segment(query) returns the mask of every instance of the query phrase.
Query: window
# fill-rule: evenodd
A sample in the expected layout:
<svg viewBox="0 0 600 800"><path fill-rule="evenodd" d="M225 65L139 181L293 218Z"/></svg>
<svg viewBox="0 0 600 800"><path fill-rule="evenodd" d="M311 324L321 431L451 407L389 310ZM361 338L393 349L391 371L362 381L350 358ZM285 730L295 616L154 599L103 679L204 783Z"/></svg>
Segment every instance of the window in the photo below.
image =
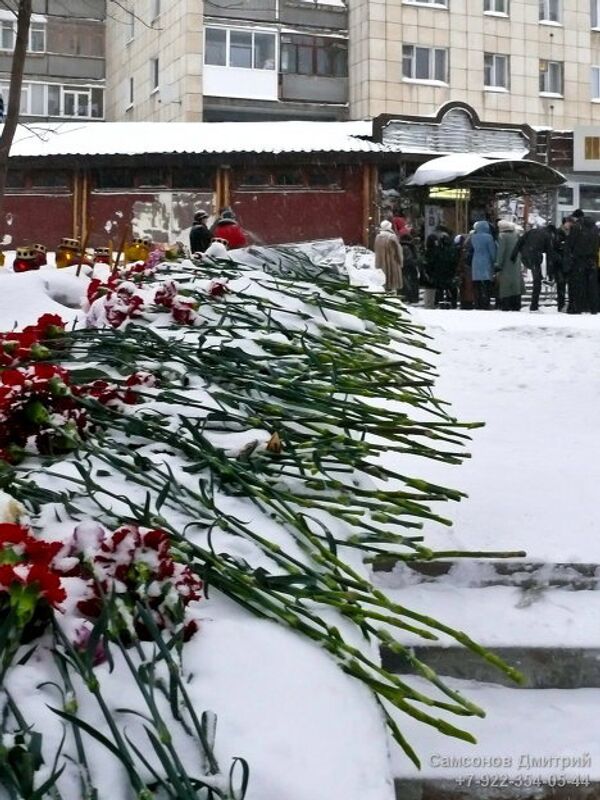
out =
<svg viewBox="0 0 600 800"><path fill-rule="evenodd" d="M0 41L1 49L11 51L14 49L15 41L15 31L14 22L8 21L3 21L0 33Z"/></svg>
<svg viewBox="0 0 600 800"><path fill-rule="evenodd" d="M205 65L258 70L275 70L275 61L276 43L274 34L263 32L237 29L231 30L216 28L206 28L205 35L205 50L204 61Z"/></svg>
<svg viewBox="0 0 600 800"><path fill-rule="evenodd" d="M253 35L251 32L237 31L230 31L230 61L229 66L234 67L251 69L253 64Z"/></svg>
<svg viewBox="0 0 600 800"><path fill-rule="evenodd" d="M101 89L77 86L63 86L61 89L61 116L81 118L101 118L103 115L103 93Z"/></svg>
<svg viewBox="0 0 600 800"><path fill-rule="evenodd" d="M509 56L505 55L484 53L484 86L490 88L500 88L509 89Z"/></svg>
<svg viewBox="0 0 600 800"><path fill-rule="evenodd" d="M100 189L131 188L135 186L134 180L135 174L134 169L114 167L96 170L94 173L94 181L96 188Z"/></svg>
<svg viewBox="0 0 600 800"><path fill-rule="evenodd" d="M298 35L281 35L281 72L290 74L315 75L334 77L347 77L348 73L347 58L347 41L339 39Z"/></svg>
<svg viewBox="0 0 600 800"><path fill-rule="evenodd" d="M600 66L592 66L591 71L591 98L594 100L600 100Z"/></svg>
<svg viewBox="0 0 600 800"><path fill-rule="evenodd" d="M155 168L151 170L145 170L141 173L139 173L138 186L143 187L169 187L169 175L168 170L164 169Z"/></svg>
<svg viewBox="0 0 600 800"><path fill-rule="evenodd" d="M150 61L150 78L151 90L152 92L156 91L159 87L159 58L152 58Z"/></svg>
<svg viewBox="0 0 600 800"><path fill-rule="evenodd" d="M420 4L418 5L424 4L437 6L447 8L448 6L448 0L402 0L406 4Z"/></svg>
<svg viewBox="0 0 600 800"><path fill-rule="evenodd" d="M134 12L128 12L128 25L127 40L130 41L134 39L135 33L135 16Z"/></svg>
<svg viewBox="0 0 600 800"><path fill-rule="evenodd" d="M591 27L594 29L600 29L600 0L591 0Z"/></svg>
<svg viewBox="0 0 600 800"><path fill-rule="evenodd" d="M20 101L20 114L24 116L53 117L64 117L96 119L104 118L104 113L103 105L104 101L103 89L98 87L78 86L62 86L58 84L46 84L45 83L23 83ZM8 104L9 88L8 83L0 83L0 91L6 108Z"/></svg>
<svg viewBox="0 0 600 800"><path fill-rule="evenodd" d="M128 103L128 108L132 107L134 103L134 78L130 76L129 80Z"/></svg>
<svg viewBox="0 0 600 800"><path fill-rule="evenodd" d="M540 89L540 93L546 94L563 95L563 63L554 61L540 60L540 78L539 83Z"/></svg>
<svg viewBox="0 0 600 800"><path fill-rule="evenodd" d="M6 184L7 188L25 188L26 184L26 176L24 171L20 170L8 170L6 180Z"/></svg>
<svg viewBox="0 0 600 800"><path fill-rule="evenodd" d="M574 190L572 186L562 185L558 190L558 206L567 206L574 207Z"/></svg>
<svg viewBox="0 0 600 800"><path fill-rule="evenodd" d="M204 189L208 191L212 191L213 185L213 179L211 173L193 168L174 168L172 171L172 187L176 189Z"/></svg>
<svg viewBox="0 0 600 800"><path fill-rule="evenodd" d="M339 169L334 167L313 167L305 169L291 166L272 170L255 170L249 171L242 176L238 184L240 189L260 191L265 192L290 191L311 189L316 191L323 190L339 190L342 184L341 173Z"/></svg>
<svg viewBox="0 0 600 800"><path fill-rule="evenodd" d="M29 52L36 53L42 53L46 51L46 22L32 21L30 25L28 47ZM16 39L16 21L10 20L2 20L0 30L0 50L6 51L10 51L14 50Z"/></svg>
<svg viewBox="0 0 600 800"><path fill-rule="evenodd" d="M492 13L508 15L509 13L509 0L484 0L484 13Z"/></svg>
<svg viewBox="0 0 600 800"><path fill-rule="evenodd" d="M31 52L42 53L46 51L46 23L32 22L31 25L29 35L29 48Z"/></svg>
<svg viewBox="0 0 600 800"><path fill-rule="evenodd" d="M600 186L591 184L590 185L580 184L579 191L580 198L579 203L582 210L588 215L595 219L600 219ZM600 152L598 157L600 159Z"/></svg>
<svg viewBox="0 0 600 800"><path fill-rule="evenodd" d="M290 169L288 170L281 170L274 174L274 184L277 186L304 186L304 177L301 169Z"/></svg>
<svg viewBox="0 0 600 800"><path fill-rule="evenodd" d="M160 16L161 12L161 0L153 0L153 5L152 20L156 19Z"/></svg>
<svg viewBox="0 0 600 800"><path fill-rule="evenodd" d="M90 95L89 90L76 87L63 87L62 98L62 103L63 115L69 117L87 117L91 116L90 109Z"/></svg>
<svg viewBox="0 0 600 800"><path fill-rule="evenodd" d="M31 183L32 187L41 188L69 188L70 184L70 179L68 173L52 170L36 170L31 172Z"/></svg>
<svg viewBox="0 0 600 800"><path fill-rule="evenodd" d="M225 29L207 28L205 39L205 64L216 66L227 66L227 32Z"/></svg>
<svg viewBox="0 0 600 800"><path fill-rule="evenodd" d="M539 17L540 21L549 22L560 22L560 0L539 0Z"/></svg>
<svg viewBox="0 0 600 800"><path fill-rule="evenodd" d="M403 74L404 78L420 80L432 80L447 83L447 50L443 48L430 48L411 45L403 45Z"/></svg>
<svg viewBox="0 0 600 800"><path fill-rule="evenodd" d="M593 160L595 161L600 160L600 137L585 137L584 143L585 151L585 160Z"/></svg>

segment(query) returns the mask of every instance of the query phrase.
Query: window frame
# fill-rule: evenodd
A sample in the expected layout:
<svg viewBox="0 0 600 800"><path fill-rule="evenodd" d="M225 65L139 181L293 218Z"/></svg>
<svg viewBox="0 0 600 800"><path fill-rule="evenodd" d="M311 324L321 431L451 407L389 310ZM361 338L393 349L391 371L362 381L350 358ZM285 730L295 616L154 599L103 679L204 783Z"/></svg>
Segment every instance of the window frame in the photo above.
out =
<svg viewBox="0 0 600 800"><path fill-rule="evenodd" d="M539 0L539 21L541 24L560 25L562 24L562 13L561 0ZM552 19L552 14L553 4L556 4L556 13L557 19Z"/></svg>
<svg viewBox="0 0 600 800"><path fill-rule="evenodd" d="M204 66L222 69L241 69L253 71L270 72L277 71L277 67L279 59L279 37L276 31L271 29L235 27L228 27L216 25L207 25L204 29L204 43L203 62ZM231 61L231 33L242 33L251 35L251 67L239 66L232 66ZM211 64L206 61L207 47L206 42L210 31L225 31L226 36L225 41L225 64ZM270 36L272 40L273 50L273 67L256 66L256 55L257 51L256 42L256 36L263 35Z"/></svg>
<svg viewBox="0 0 600 800"><path fill-rule="evenodd" d="M484 0L484 14L496 16L509 17L510 15L510 0ZM502 5L501 10L496 6Z"/></svg>
<svg viewBox="0 0 600 800"><path fill-rule="evenodd" d="M326 165L313 165L306 167L290 164L282 166L261 168L260 166L248 170L236 178L236 190L241 192L256 193L270 192L274 193L325 192L339 192L344 190L344 182L345 171L343 167L330 167ZM281 181L281 176L286 172L300 174L302 180L298 183L291 183L287 184ZM311 181L311 175L318 172L324 174L330 173L330 179L328 183ZM245 183L245 177L250 175L255 176L265 176L266 182L261 183Z"/></svg>
<svg viewBox="0 0 600 800"><path fill-rule="evenodd" d="M327 37L310 34L285 33L281 35L279 47L279 71L281 75L290 75L327 78L347 78L349 74L348 65L348 40L342 37ZM310 55L311 68L308 72L299 70L299 49L311 50ZM324 71L320 68L319 57L323 53L327 54L330 67L330 71ZM284 69L284 56L290 53L294 68L290 69L288 64ZM342 70L338 73L338 56L343 53Z"/></svg>
<svg viewBox="0 0 600 800"><path fill-rule="evenodd" d="M160 60L158 56L150 58L150 82L151 88L150 95L154 94L159 91L160 85Z"/></svg>
<svg viewBox="0 0 600 800"><path fill-rule="evenodd" d="M484 89L497 91L499 90L510 91L510 57L508 54L484 52ZM502 71L503 79L502 83L486 81L486 72L488 68L486 61L491 58L490 75L493 81L496 81L498 77L498 67L499 63L503 63L503 69Z"/></svg>
<svg viewBox="0 0 600 800"><path fill-rule="evenodd" d="M448 10L450 0L402 0L403 5L424 6L422 7L436 8L442 10Z"/></svg>
<svg viewBox="0 0 600 800"><path fill-rule="evenodd" d="M39 81L24 81L22 86L19 116L59 119L104 120L104 87L88 85L77 86L70 84L47 83ZM88 116L79 115L71 116L64 115L64 94L70 92L79 94L88 93ZM33 111L34 93L36 87L42 87L42 98L43 112ZM57 89L58 113L50 113L49 107L50 103L50 88ZM102 93L102 113L97 115L93 114L94 104L94 94L97 90ZM0 84L0 89L6 108L8 104L9 88L9 81L2 80Z"/></svg>
<svg viewBox="0 0 600 800"><path fill-rule="evenodd" d="M564 62L547 59L540 59L540 66L539 70L540 78L539 93L541 96L564 97ZM559 68L560 90L556 92L550 85L545 88L542 85L543 76L546 75L548 84L550 82L552 66L556 66ZM542 64L546 64L546 69L542 70Z"/></svg>
<svg viewBox="0 0 600 800"><path fill-rule="evenodd" d="M446 86L449 84L449 48L402 43L402 77L404 81L424 83ZM417 77L417 50L424 50L428 51L428 78ZM444 78L442 79L435 77L437 69L436 58L437 53L444 53ZM405 69L408 58L410 60L411 74L407 75ZM412 55L407 55L407 50L412 48Z"/></svg>
<svg viewBox="0 0 600 800"><path fill-rule="evenodd" d="M598 65L592 64L590 68L590 100L593 102L600 102L600 64Z"/></svg>
<svg viewBox="0 0 600 800"><path fill-rule="evenodd" d="M128 44L134 40L135 36L135 27L136 29L135 20L135 13L132 11L128 11L127 28L127 34L126 43Z"/></svg>
<svg viewBox="0 0 600 800"><path fill-rule="evenodd" d="M47 52L47 22L44 20L31 20L28 35L27 55L39 55ZM0 52L4 53L13 52L16 42L16 20L6 19L0 20ZM33 49L33 33L42 33L43 43L42 49ZM4 31L10 31L11 38L11 42L10 46L4 46L2 42Z"/></svg>

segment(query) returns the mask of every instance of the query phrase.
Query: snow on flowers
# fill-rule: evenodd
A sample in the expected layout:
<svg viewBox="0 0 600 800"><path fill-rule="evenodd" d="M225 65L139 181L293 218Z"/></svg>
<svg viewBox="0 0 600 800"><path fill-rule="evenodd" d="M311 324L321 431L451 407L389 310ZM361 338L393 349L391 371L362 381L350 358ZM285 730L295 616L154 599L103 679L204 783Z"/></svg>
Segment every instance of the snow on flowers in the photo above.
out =
<svg viewBox="0 0 600 800"><path fill-rule="evenodd" d="M190 602L201 599L203 584L190 568L175 559L168 534L161 529L149 529L133 524L125 525L110 533L96 522L86 522L76 526L69 551L69 575L78 577L85 582L85 592L77 604L77 612L92 623L100 616L105 598L110 597L116 600L117 618L113 620L116 635L127 638L152 639L151 633L136 611L137 604L141 603L146 605L158 630L181 630L186 640L197 630L195 620L185 620L185 611Z"/></svg>

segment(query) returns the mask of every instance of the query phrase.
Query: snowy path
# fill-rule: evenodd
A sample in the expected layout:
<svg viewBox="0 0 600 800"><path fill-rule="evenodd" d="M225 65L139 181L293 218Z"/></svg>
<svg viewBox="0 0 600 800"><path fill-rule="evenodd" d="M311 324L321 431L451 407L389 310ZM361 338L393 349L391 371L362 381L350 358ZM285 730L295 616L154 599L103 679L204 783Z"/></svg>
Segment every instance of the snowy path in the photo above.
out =
<svg viewBox="0 0 600 800"><path fill-rule="evenodd" d="M455 415L462 420L485 421L487 427L473 431L472 456L461 468L435 464L419 465L422 474L466 491L470 499L442 509L454 521L454 529L428 526L427 543L446 548L510 550L525 549L529 558L550 561L600 562L600 318L560 315L556 312L508 314L500 312L418 311L414 315L434 338L434 346L440 351L438 396L452 402Z"/></svg>

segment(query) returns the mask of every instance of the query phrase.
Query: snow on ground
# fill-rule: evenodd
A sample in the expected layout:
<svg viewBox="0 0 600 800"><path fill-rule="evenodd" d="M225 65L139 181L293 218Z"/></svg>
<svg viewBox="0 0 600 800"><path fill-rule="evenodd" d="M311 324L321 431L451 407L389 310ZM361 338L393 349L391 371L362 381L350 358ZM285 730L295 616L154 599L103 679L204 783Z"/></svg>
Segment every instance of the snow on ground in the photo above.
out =
<svg viewBox="0 0 600 800"><path fill-rule="evenodd" d="M538 776L587 776L591 781L600 779L600 741L597 735L598 726L597 711L600 700L600 689L560 690L534 690L501 688L493 685L447 679L447 683L464 694L488 712L487 718L465 718L463 726L473 733L479 742L477 747L455 738L438 736L433 743L431 730L411 720L399 719L407 739L423 757L421 773L399 752L392 753L395 774L406 778L441 779L464 778L470 775L480 779L486 776ZM589 753L591 764L587 768L563 766L562 759L578 759ZM472 767L472 758L502 759L502 766ZM531 759L546 759L545 766L531 766ZM441 711L440 715L455 725L457 720ZM418 679L409 679L411 685L422 687L424 683ZM456 766L450 766L452 758L466 760ZM547 761L556 758L560 761Z"/></svg>
<svg viewBox="0 0 600 800"><path fill-rule="evenodd" d="M7 270L0 270L0 331L6 331L32 324L44 313L58 313L66 323L85 316L81 310L81 304L88 281L84 275L78 278L75 274L76 268L69 267L59 271L51 268L17 274Z"/></svg>
<svg viewBox="0 0 600 800"><path fill-rule="evenodd" d="M428 523L425 530L427 543L440 549L499 550L526 550L530 559L554 562L600 562L600 539L598 529L600 514L600 461L597 456L600 446L600 384L597 374L600 361L600 321L599 317L562 315L552 311L532 314L527 311L516 313L414 309L414 318L425 326L440 354L433 359L441 371L436 396L452 402L452 412L462 421L485 421L485 427L472 431L471 457L460 467L420 462L414 474L466 491L470 498L439 509L455 523L452 529Z"/></svg>
<svg viewBox="0 0 600 800"><path fill-rule="evenodd" d="M509 647L552 647L558 644L564 648L600 647L600 635L597 622L600 616L600 591L574 591L554 589L543 592L526 592L515 587L501 586L482 588L459 588L432 583L411 586L404 589L386 589L386 595L396 602L422 614L438 618L451 627L466 632L480 644L490 648ZM431 645L415 635L401 631L394 631L397 639L410 646ZM439 645L456 645L456 641L440 632Z"/></svg>

